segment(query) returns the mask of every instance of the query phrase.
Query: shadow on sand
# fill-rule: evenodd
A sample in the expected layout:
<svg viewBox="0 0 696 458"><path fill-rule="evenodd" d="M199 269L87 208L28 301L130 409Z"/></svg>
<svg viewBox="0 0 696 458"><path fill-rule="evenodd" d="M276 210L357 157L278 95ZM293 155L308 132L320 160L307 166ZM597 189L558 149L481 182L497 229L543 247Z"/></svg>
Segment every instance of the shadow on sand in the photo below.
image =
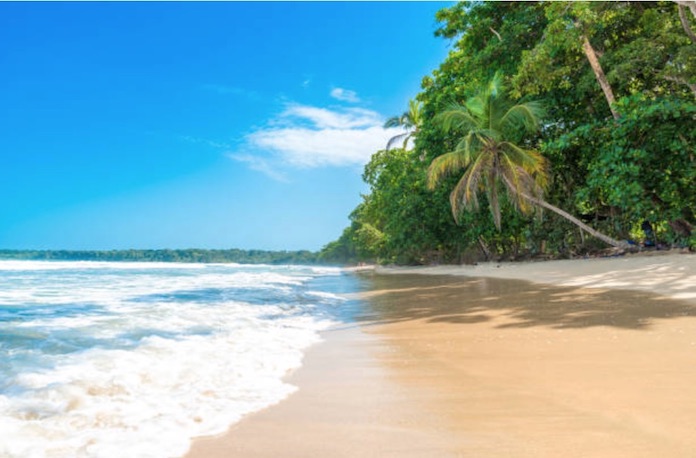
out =
<svg viewBox="0 0 696 458"><path fill-rule="evenodd" d="M430 322L461 324L480 323L503 317L497 328L525 328L539 326L554 328L581 328L604 326L627 329L646 330L658 320L690 316L696 316L696 306L684 301L665 298L651 293L622 290L546 286L518 280L420 275L374 275L364 274L362 277L365 289L364 296L367 302L364 312L357 317L358 321L380 324L419 320Z"/></svg>

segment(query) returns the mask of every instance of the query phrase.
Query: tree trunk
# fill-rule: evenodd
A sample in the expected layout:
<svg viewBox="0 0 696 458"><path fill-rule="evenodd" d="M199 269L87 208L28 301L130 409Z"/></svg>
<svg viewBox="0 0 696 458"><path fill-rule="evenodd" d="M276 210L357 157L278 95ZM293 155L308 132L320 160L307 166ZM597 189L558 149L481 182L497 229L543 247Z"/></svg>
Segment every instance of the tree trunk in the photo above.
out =
<svg viewBox="0 0 696 458"><path fill-rule="evenodd" d="M485 258L486 261L490 261L491 255L490 251L485 242L482 236L478 236L478 242L481 250L484 254Z"/></svg>
<svg viewBox="0 0 696 458"><path fill-rule="evenodd" d="M614 108L615 98L611 87L600 64L595 51L586 35L582 35L582 46L588 60L603 91L614 119L619 119L620 115Z"/></svg>
<svg viewBox="0 0 696 458"><path fill-rule="evenodd" d="M683 4L679 4L678 7L680 21L682 25L685 32L694 43L696 43L696 35L691 29L688 20L686 16L686 9ZM696 16L696 13L693 14Z"/></svg>
<svg viewBox="0 0 696 458"><path fill-rule="evenodd" d="M612 238L597 231L563 210L548 203L541 199L522 193L520 195L532 203L552 211L568 220L586 232L612 246L622 249L627 249L631 247L627 242L620 241Z"/></svg>
<svg viewBox="0 0 696 458"><path fill-rule="evenodd" d="M682 78L671 76L665 76L664 79L671 81L677 82L677 83L685 85L691 90L695 97L696 97L696 84L689 83L689 82Z"/></svg>
<svg viewBox="0 0 696 458"><path fill-rule="evenodd" d="M688 7L695 18L696 18L696 1L692 0L673 0L679 5Z"/></svg>

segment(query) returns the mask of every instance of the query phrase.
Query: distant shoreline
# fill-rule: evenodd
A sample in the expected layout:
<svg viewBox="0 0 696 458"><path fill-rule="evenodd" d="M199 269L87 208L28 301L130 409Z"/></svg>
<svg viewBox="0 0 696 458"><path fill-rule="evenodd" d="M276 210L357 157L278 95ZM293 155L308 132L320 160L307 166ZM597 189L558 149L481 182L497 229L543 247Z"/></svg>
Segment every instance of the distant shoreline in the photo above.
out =
<svg viewBox="0 0 696 458"><path fill-rule="evenodd" d="M0 249L0 260L66 261L146 262L177 262L200 263L274 264L309 265L318 264L318 253L306 250L286 251L280 250L206 249L191 249L135 249L113 250L22 250Z"/></svg>

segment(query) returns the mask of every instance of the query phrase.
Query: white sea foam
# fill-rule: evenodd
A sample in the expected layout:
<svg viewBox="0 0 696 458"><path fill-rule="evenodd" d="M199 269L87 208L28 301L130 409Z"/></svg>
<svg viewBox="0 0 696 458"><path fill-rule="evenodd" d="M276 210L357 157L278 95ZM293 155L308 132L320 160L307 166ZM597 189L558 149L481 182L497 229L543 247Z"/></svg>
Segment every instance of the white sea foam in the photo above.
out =
<svg viewBox="0 0 696 458"><path fill-rule="evenodd" d="M3 269L5 261L0 266L0 343L0 397L0 457L40 458L45 457L177 457L187 452L191 437L221 433L244 415L280 401L296 389L282 380L287 372L300 366L304 349L319 340L318 332L333 323L324 309L342 303L342 298L330 292L309 288L307 282L322 274L311 268L270 268L200 265L187 269L160 264L158 273L146 268L127 269L113 262L91 271L72 265L49 274L40 266L25 263L23 268Z"/></svg>

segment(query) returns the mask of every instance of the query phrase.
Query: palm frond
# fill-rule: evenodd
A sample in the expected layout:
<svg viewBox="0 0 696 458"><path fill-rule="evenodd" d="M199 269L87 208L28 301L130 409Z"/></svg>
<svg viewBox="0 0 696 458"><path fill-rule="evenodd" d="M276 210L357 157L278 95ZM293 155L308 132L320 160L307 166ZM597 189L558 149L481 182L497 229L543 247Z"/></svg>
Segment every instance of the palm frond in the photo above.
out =
<svg viewBox="0 0 696 458"><path fill-rule="evenodd" d="M386 150L388 151L398 142L403 141L403 149L407 149L408 140L416 135L422 122L422 103L412 99L413 100L409 100L409 109L400 116L395 116L390 118L384 123L383 128L389 128L400 127L404 128L406 132L393 137L387 142Z"/></svg>
<svg viewBox="0 0 696 458"><path fill-rule="evenodd" d="M488 85L488 92L493 96L497 96L500 94L504 95L506 91L505 88L503 75L500 71L496 71L496 72L490 81Z"/></svg>
<svg viewBox="0 0 696 458"><path fill-rule="evenodd" d="M497 171L491 168L486 175L486 191L490 210L494 220L495 227L500 231L501 229L501 215L499 199L498 188Z"/></svg>
<svg viewBox="0 0 696 458"><path fill-rule="evenodd" d="M505 155L517 166L522 167L535 181L542 190L547 188L548 183L548 161L542 154L535 150L522 148L515 144L510 142L503 142L500 147L505 151Z"/></svg>
<svg viewBox="0 0 696 458"><path fill-rule="evenodd" d="M482 127L488 125L487 121L488 117L488 113L487 104L488 98L479 94L468 99L463 106L468 110L471 115L475 118L478 125Z"/></svg>
<svg viewBox="0 0 696 458"><path fill-rule="evenodd" d="M466 166L471 162L475 160L478 155L482 154L484 149L490 140L485 134L481 134L481 131L477 130L470 130L459 142L456 146L455 151L459 152L462 156L464 165Z"/></svg>
<svg viewBox="0 0 696 458"><path fill-rule="evenodd" d="M462 211L461 206L472 209L477 209L479 206L477 190L481 175L480 170L469 168L462 176L453 190L450 195L450 205L455 222L459 223Z"/></svg>
<svg viewBox="0 0 696 458"><path fill-rule="evenodd" d="M537 182L535 178L530 175L523 170L519 170L519 174L522 179L522 185L520 188L522 192L519 194L520 202L520 208L523 213L528 214L532 212L535 208L530 201L523 196L529 195L540 199L543 195L543 189ZM540 206L536 208L540 210Z"/></svg>
<svg viewBox="0 0 696 458"><path fill-rule="evenodd" d="M386 120L383 126L385 128L399 127L403 124L401 124L402 120L402 116L394 116Z"/></svg>
<svg viewBox="0 0 696 458"><path fill-rule="evenodd" d="M501 157L501 169L500 174L501 180L505 186L510 201L515 208L526 214L528 210L527 202L521 196L528 192L529 183L526 179L528 176L525 170L518 166L507 156Z"/></svg>
<svg viewBox="0 0 696 458"><path fill-rule="evenodd" d="M422 103L412 99L408 103L408 110L404 112L399 116L394 116L386 120L383 126L384 128L399 127L403 127L407 129L416 129L422 124Z"/></svg>
<svg viewBox="0 0 696 458"><path fill-rule="evenodd" d="M472 209L477 209L479 205L478 200L478 195L480 184L480 180L483 175L490 167L491 157L484 155L478 155L465 171L450 195L450 205L456 222L459 223L459 217L462 211L461 206Z"/></svg>
<svg viewBox="0 0 696 458"><path fill-rule="evenodd" d="M455 151L440 156L433 160L428 169L427 176L427 187L432 191L443 178L459 171L466 167L461 152Z"/></svg>
<svg viewBox="0 0 696 458"><path fill-rule="evenodd" d="M543 187L538 183L536 178L529 174L527 170L511 161L508 157L505 157L506 166L502 168L501 177L508 191L509 196L515 207L519 209L524 214L529 214L533 209L533 205L524 197L529 195L539 198L543 196Z"/></svg>
<svg viewBox="0 0 696 458"><path fill-rule="evenodd" d="M394 145L402 141L403 141L403 148L405 149L408 140L412 134L412 132L405 132L405 133L397 135L389 139L388 144L387 142L386 150L389 151L393 146Z"/></svg>
<svg viewBox="0 0 696 458"><path fill-rule="evenodd" d="M445 133L453 131L467 131L476 128L478 124L477 120L464 105L452 104L445 110L435 116L434 120Z"/></svg>
<svg viewBox="0 0 696 458"><path fill-rule="evenodd" d="M476 133L484 144L490 144L492 141L497 142L502 139L502 134L499 130L493 129L487 127L487 128L476 129Z"/></svg>
<svg viewBox="0 0 696 458"><path fill-rule="evenodd" d="M518 165L523 167L531 173L541 173L546 172L547 164L546 158L536 150L523 148L511 142L501 142L499 146L502 151L512 160Z"/></svg>
<svg viewBox="0 0 696 458"><path fill-rule="evenodd" d="M544 117L545 113L544 109L541 103L537 102L529 102L511 106L500 119L500 124L501 128L522 128L531 133L538 131L540 127L540 120Z"/></svg>
<svg viewBox="0 0 696 458"><path fill-rule="evenodd" d="M423 116L422 103L414 99L410 99L408 106L409 106L408 111L409 117L413 127L417 127L421 125Z"/></svg>

